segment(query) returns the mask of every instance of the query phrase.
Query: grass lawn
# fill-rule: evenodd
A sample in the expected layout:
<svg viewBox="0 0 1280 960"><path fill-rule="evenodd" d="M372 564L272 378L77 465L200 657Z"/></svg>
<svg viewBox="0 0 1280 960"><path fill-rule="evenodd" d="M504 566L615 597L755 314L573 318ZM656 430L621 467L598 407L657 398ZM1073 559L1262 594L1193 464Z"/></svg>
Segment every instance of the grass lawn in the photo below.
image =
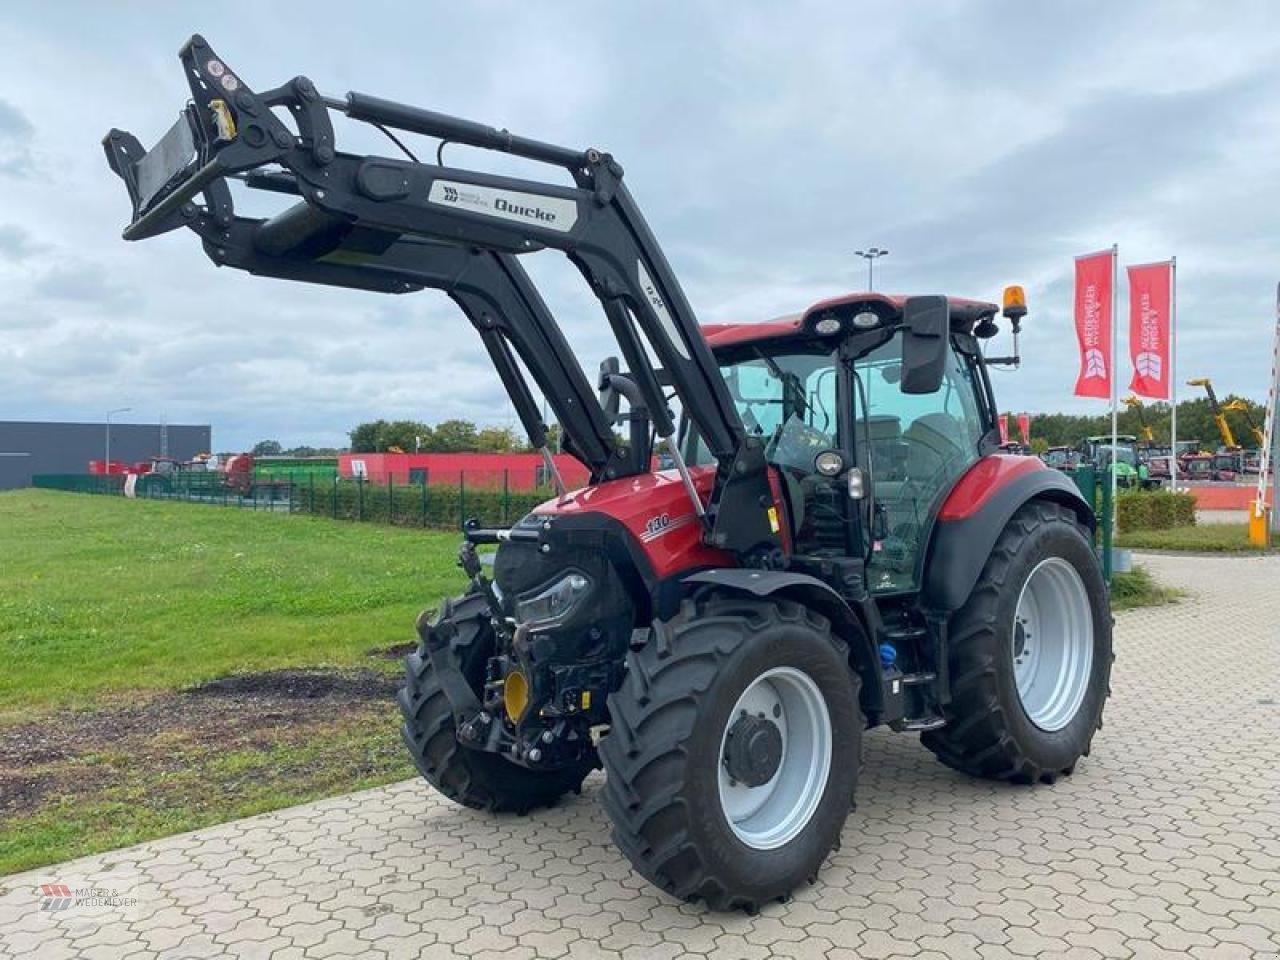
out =
<svg viewBox="0 0 1280 960"><path fill-rule="evenodd" d="M1120 533L1115 541L1117 546L1136 549L1153 549L1194 552L1235 553L1256 553L1261 551L1249 543L1247 524L1202 524L1200 525L1160 530L1138 530ZM1271 547L1280 547L1280 539L1273 534L1271 538Z"/></svg>
<svg viewBox="0 0 1280 960"><path fill-rule="evenodd" d="M416 613L461 588L462 576L455 566L456 535L181 504L30 490L0 494L0 803L0 874L412 775L397 735L393 698L400 661L387 649L410 642Z"/></svg>

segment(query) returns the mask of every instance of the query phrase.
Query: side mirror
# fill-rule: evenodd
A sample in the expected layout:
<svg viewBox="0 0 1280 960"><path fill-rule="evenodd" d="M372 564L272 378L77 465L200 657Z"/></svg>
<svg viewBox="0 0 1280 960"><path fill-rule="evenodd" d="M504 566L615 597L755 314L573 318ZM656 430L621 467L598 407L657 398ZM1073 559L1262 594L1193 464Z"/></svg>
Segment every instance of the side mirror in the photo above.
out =
<svg viewBox="0 0 1280 960"><path fill-rule="evenodd" d="M950 321L948 300L944 295L909 297L904 304L901 388L903 393L913 395L930 394L940 389L946 361Z"/></svg>

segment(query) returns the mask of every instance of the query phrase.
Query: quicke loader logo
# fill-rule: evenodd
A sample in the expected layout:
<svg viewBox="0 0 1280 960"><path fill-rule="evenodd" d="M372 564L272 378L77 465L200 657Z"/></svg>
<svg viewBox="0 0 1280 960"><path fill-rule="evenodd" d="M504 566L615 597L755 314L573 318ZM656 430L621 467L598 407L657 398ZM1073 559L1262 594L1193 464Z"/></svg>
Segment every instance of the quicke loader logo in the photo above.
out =
<svg viewBox="0 0 1280 960"><path fill-rule="evenodd" d="M440 205L464 207L473 212L498 218L532 224L562 232L571 230L577 219L577 204L569 199L495 189L480 185L438 180L433 182L428 195L428 202Z"/></svg>

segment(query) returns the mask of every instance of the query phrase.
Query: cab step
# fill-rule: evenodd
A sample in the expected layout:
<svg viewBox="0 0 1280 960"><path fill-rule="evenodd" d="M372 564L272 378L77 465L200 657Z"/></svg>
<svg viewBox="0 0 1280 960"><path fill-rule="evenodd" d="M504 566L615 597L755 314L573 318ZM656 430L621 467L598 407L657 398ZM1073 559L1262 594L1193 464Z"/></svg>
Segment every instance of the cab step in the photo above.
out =
<svg viewBox="0 0 1280 960"><path fill-rule="evenodd" d="M946 718L937 715L908 719L903 722L901 729L905 731L920 732L938 729L947 725Z"/></svg>

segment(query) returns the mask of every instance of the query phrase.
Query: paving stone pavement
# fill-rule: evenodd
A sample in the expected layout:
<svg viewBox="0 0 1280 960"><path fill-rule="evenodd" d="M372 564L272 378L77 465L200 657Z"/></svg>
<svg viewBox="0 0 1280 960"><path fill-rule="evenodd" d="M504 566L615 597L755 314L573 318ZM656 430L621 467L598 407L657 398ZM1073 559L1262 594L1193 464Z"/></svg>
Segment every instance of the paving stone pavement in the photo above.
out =
<svg viewBox="0 0 1280 960"><path fill-rule="evenodd" d="M715 914L668 899L639 879L610 844L594 778L581 798L525 818L481 815L447 803L415 781L345 796L0 879L0 958L60 958L335 957L507 958L608 957L662 960L682 956L876 958L1005 957L1106 958L1191 956L1200 960L1280 956L1280 558L1142 557L1160 579L1192 594L1176 605L1119 615L1112 702L1091 756L1055 787L1019 787L975 781L946 770L909 736L875 732L868 739L858 807L816 885L754 917ZM95 888L102 904L58 908L60 892L42 895L40 884Z"/></svg>

